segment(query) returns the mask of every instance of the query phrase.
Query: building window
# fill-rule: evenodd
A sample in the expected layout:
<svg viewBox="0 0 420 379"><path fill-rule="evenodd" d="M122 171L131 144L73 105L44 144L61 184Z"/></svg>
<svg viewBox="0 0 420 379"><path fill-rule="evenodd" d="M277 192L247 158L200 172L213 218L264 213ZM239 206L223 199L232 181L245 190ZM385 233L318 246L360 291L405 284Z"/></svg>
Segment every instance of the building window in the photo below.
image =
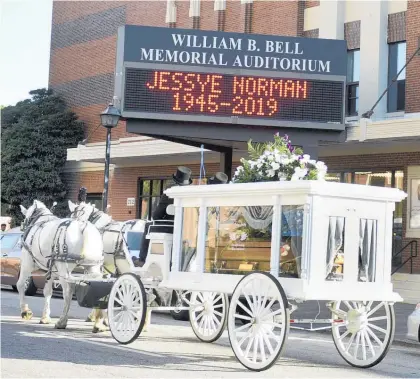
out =
<svg viewBox="0 0 420 379"><path fill-rule="evenodd" d="M102 210L103 204L103 202L102 193L88 193L86 198L86 202L89 203L89 202L93 204L97 209Z"/></svg>
<svg viewBox="0 0 420 379"><path fill-rule="evenodd" d="M360 66L360 50L350 50L347 54L347 93L346 116L358 116L359 100L359 88Z"/></svg>
<svg viewBox="0 0 420 379"><path fill-rule="evenodd" d="M404 70L401 72L396 81L390 88L388 92L388 112L404 111L405 107L405 93L406 71L404 67ZM392 80L403 67L406 63L406 42L400 42L398 43L389 44L388 67L388 84L391 84Z"/></svg>
<svg viewBox="0 0 420 379"><path fill-rule="evenodd" d="M159 200L162 195L164 191L173 185L173 180L167 178L165 179L139 179L138 186L138 202L137 217L141 219L150 219L159 202ZM200 182L199 178L192 178L192 185L198 185ZM204 177L201 181L201 184L206 184L206 180Z"/></svg>

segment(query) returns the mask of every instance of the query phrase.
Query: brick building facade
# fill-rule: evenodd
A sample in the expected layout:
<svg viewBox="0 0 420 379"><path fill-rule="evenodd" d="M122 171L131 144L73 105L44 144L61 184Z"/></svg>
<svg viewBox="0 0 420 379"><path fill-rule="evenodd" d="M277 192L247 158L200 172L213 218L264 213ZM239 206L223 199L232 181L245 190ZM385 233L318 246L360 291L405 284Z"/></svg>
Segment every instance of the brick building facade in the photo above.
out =
<svg viewBox="0 0 420 379"><path fill-rule="evenodd" d="M239 1L169 0L160 1L55 1L53 8L49 86L60 93L85 124L88 144L70 150L66 176L70 192L69 197L74 201L79 187L85 185L90 194L101 194L103 187L103 169L105 129L99 126L99 114L112 99L116 56L116 33L119 26L127 24L291 36L315 38L346 39L349 53L349 61L356 72L349 76L347 142L340 144L327 144L320 147L320 156L327 164L331 173L330 179L377 185L380 177L384 185L398 186L408 192L408 176L420 174L420 56L414 58L406 68L404 76L379 104L370 120L360 120L360 116L371 108L396 73L393 67L400 69L401 53L405 64L418 47L420 32L420 2L410 1L357 2L345 1L273 1L245 0ZM191 167L195 176L199 175L200 150L171 143L153 144L159 153L148 150L152 143L150 139L127 133L125 123L121 121L112 134L110 197L111 211L114 218L120 220L139 217L140 197L139 182L143 180L168 178L180 163ZM400 225L401 246L419 236L415 231L407 233L408 208L406 200L396 212L396 224ZM217 153L205 152L206 173L211 174L219 170ZM136 198L136 207L127 206L126 198ZM420 256L415 263L415 270L420 272ZM240 152L233 157L235 162L239 162Z"/></svg>

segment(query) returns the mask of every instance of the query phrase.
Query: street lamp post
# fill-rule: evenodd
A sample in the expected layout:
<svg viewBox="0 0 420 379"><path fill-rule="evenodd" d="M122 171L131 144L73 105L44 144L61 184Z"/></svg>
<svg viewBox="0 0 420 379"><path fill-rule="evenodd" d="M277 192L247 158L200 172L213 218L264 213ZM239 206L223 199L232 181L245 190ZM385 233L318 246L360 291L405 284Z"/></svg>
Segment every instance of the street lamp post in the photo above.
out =
<svg viewBox="0 0 420 379"><path fill-rule="evenodd" d="M116 127L120 119L121 115L118 109L111 103L100 115L101 119L101 124L107 129L106 148L105 162L104 181L103 204L103 211L105 212L107 211L108 199L109 177L110 156L111 134L111 130Z"/></svg>

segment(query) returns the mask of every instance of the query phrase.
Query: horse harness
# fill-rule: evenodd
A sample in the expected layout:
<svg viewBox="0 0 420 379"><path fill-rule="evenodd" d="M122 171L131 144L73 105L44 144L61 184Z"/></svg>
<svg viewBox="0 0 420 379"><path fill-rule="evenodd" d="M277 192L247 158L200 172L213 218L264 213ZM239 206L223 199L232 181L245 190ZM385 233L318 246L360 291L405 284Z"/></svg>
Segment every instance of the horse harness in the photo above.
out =
<svg viewBox="0 0 420 379"><path fill-rule="evenodd" d="M47 271L46 280L50 280L52 275L55 261L70 263L76 263L78 266L83 259L77 259L68 255L68 247L66 243L66 233L68 228L73 220L66 220L61 222L58 226L54 236L51 248L51 255L45 256L47 259L47 267L44 268L42 264L36 259L30 247L33 243L34 237L37 231L42 229L44 225L52 220L50 219L37 223L40 217L45 216L51 216L49 215L42 215L42 209L38 216L36 213L37 209L35 212L35 219L27 227L22 236L22 244L29 253L34 261L41 267ZM32 234L29 244L25 241L33 227L38 227ZM62 251L60 251L60 240L63 235L63 240ZM86 222L81 231L82 235L87 225ZM41 251L41 247L39 245L39 251ZM52 216L56 219L59 219L55 216Z"/></svg>

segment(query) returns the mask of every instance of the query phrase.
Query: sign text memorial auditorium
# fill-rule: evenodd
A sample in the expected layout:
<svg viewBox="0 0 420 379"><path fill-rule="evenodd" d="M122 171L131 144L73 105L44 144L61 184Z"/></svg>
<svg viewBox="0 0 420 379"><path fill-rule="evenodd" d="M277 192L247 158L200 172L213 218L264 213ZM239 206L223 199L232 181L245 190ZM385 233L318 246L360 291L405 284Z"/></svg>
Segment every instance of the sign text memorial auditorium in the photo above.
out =
<svg viewBox="0 0 420 379"><path fill-rule="evenodd" d="M233 33L126 25L119 29L116 84L115 92L119 99L123 117L139 119L183 121L218 124L237 124L262 126L344 130L344 114L346 67L346 41Z"/></svg>

